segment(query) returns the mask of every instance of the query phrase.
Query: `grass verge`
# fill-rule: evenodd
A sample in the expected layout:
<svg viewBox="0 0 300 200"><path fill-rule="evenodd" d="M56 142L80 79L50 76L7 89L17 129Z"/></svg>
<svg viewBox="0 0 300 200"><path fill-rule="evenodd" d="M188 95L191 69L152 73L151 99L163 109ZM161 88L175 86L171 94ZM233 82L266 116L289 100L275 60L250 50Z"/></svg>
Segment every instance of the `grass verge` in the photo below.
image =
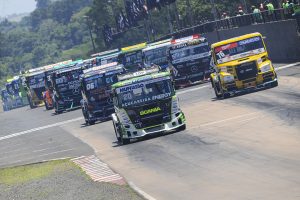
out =
<svg viewBox="0 0 300 200"><path fill-rule="evenodd" d="M77 167L67 159L65 160L50 161L48 162L35 164L22 166L14 167L10 168L0 169L0 184L13 185L25 183L34 180L42 179L43 178L49 176L54 172L66 170L72 167Z"/></svg>

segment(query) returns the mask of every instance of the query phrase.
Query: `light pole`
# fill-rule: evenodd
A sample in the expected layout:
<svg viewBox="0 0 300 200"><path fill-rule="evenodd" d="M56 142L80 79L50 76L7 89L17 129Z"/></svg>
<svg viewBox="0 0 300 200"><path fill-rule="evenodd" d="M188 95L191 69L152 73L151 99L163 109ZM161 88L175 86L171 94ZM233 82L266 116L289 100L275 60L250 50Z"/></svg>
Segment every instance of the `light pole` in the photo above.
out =
<svg viewBox="0 0 300 200"><path fill-rule="evenodd" d="M88 16L82 16L86 19L89 30L90 37L92 44L93 48L93 52L96 53L96 50L93 37L92 34L90 23L89 18Z"/></svg>
<svg viewBox="0 0 300 200"><path fill-rule="evenodd" d="M189 19L191 27L192 26L194 25L193 12L191 7L190 0L186 0L187 10L187 15Z"/></svg>

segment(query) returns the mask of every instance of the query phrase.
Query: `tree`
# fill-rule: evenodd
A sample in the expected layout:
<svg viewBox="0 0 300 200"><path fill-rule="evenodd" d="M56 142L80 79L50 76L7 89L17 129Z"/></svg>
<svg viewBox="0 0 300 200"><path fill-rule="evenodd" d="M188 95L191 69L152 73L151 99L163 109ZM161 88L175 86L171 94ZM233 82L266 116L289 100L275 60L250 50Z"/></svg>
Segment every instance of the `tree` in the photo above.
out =
<svg viewBox="0 0 300 200"><path fill-rule="evenodd" d="M46 8L50 5L51 1L52 0L35 0L37 3L36 7L39 9L44 8Z"/></svg>

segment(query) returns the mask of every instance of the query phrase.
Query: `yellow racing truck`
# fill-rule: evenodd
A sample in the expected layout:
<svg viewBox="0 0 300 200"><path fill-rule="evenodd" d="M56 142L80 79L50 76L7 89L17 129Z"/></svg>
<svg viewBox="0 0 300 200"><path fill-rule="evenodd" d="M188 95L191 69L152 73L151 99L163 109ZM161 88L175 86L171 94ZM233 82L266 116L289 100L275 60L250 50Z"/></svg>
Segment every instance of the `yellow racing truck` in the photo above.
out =
<svg viewBox="0 0 300 200"><path fill-rule="evenodd" d="M277 75L274 69L274 67L269 57L262 35L259 33L253 33L241 36L222 41L211 45L212 57L211 65L214 67L214 71L211 75L211 83L217 98L226 98L242 92L248 92L263 88L269 88L278 86Z"/></svg>

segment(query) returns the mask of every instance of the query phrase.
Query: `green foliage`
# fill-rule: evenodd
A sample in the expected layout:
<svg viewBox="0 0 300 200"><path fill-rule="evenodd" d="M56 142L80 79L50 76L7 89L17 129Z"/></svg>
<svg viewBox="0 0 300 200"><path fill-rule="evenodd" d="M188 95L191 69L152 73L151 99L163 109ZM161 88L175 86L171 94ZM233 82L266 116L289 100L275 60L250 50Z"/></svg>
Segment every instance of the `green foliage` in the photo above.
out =
<svg viewBox="0 0 300 200"><path fill-rule="evenodd" d="M18 74L20 70L38 67L73 58L79 58L86 57L86 54L89 54L91 49L90 37L84 16L89 12L92 0L62 0L58 1L44 0L37 0L38 8L27 17L25 17L18 23L5 20L0 23L0 83L5 82L6 77L14 74Z"/></svg>

